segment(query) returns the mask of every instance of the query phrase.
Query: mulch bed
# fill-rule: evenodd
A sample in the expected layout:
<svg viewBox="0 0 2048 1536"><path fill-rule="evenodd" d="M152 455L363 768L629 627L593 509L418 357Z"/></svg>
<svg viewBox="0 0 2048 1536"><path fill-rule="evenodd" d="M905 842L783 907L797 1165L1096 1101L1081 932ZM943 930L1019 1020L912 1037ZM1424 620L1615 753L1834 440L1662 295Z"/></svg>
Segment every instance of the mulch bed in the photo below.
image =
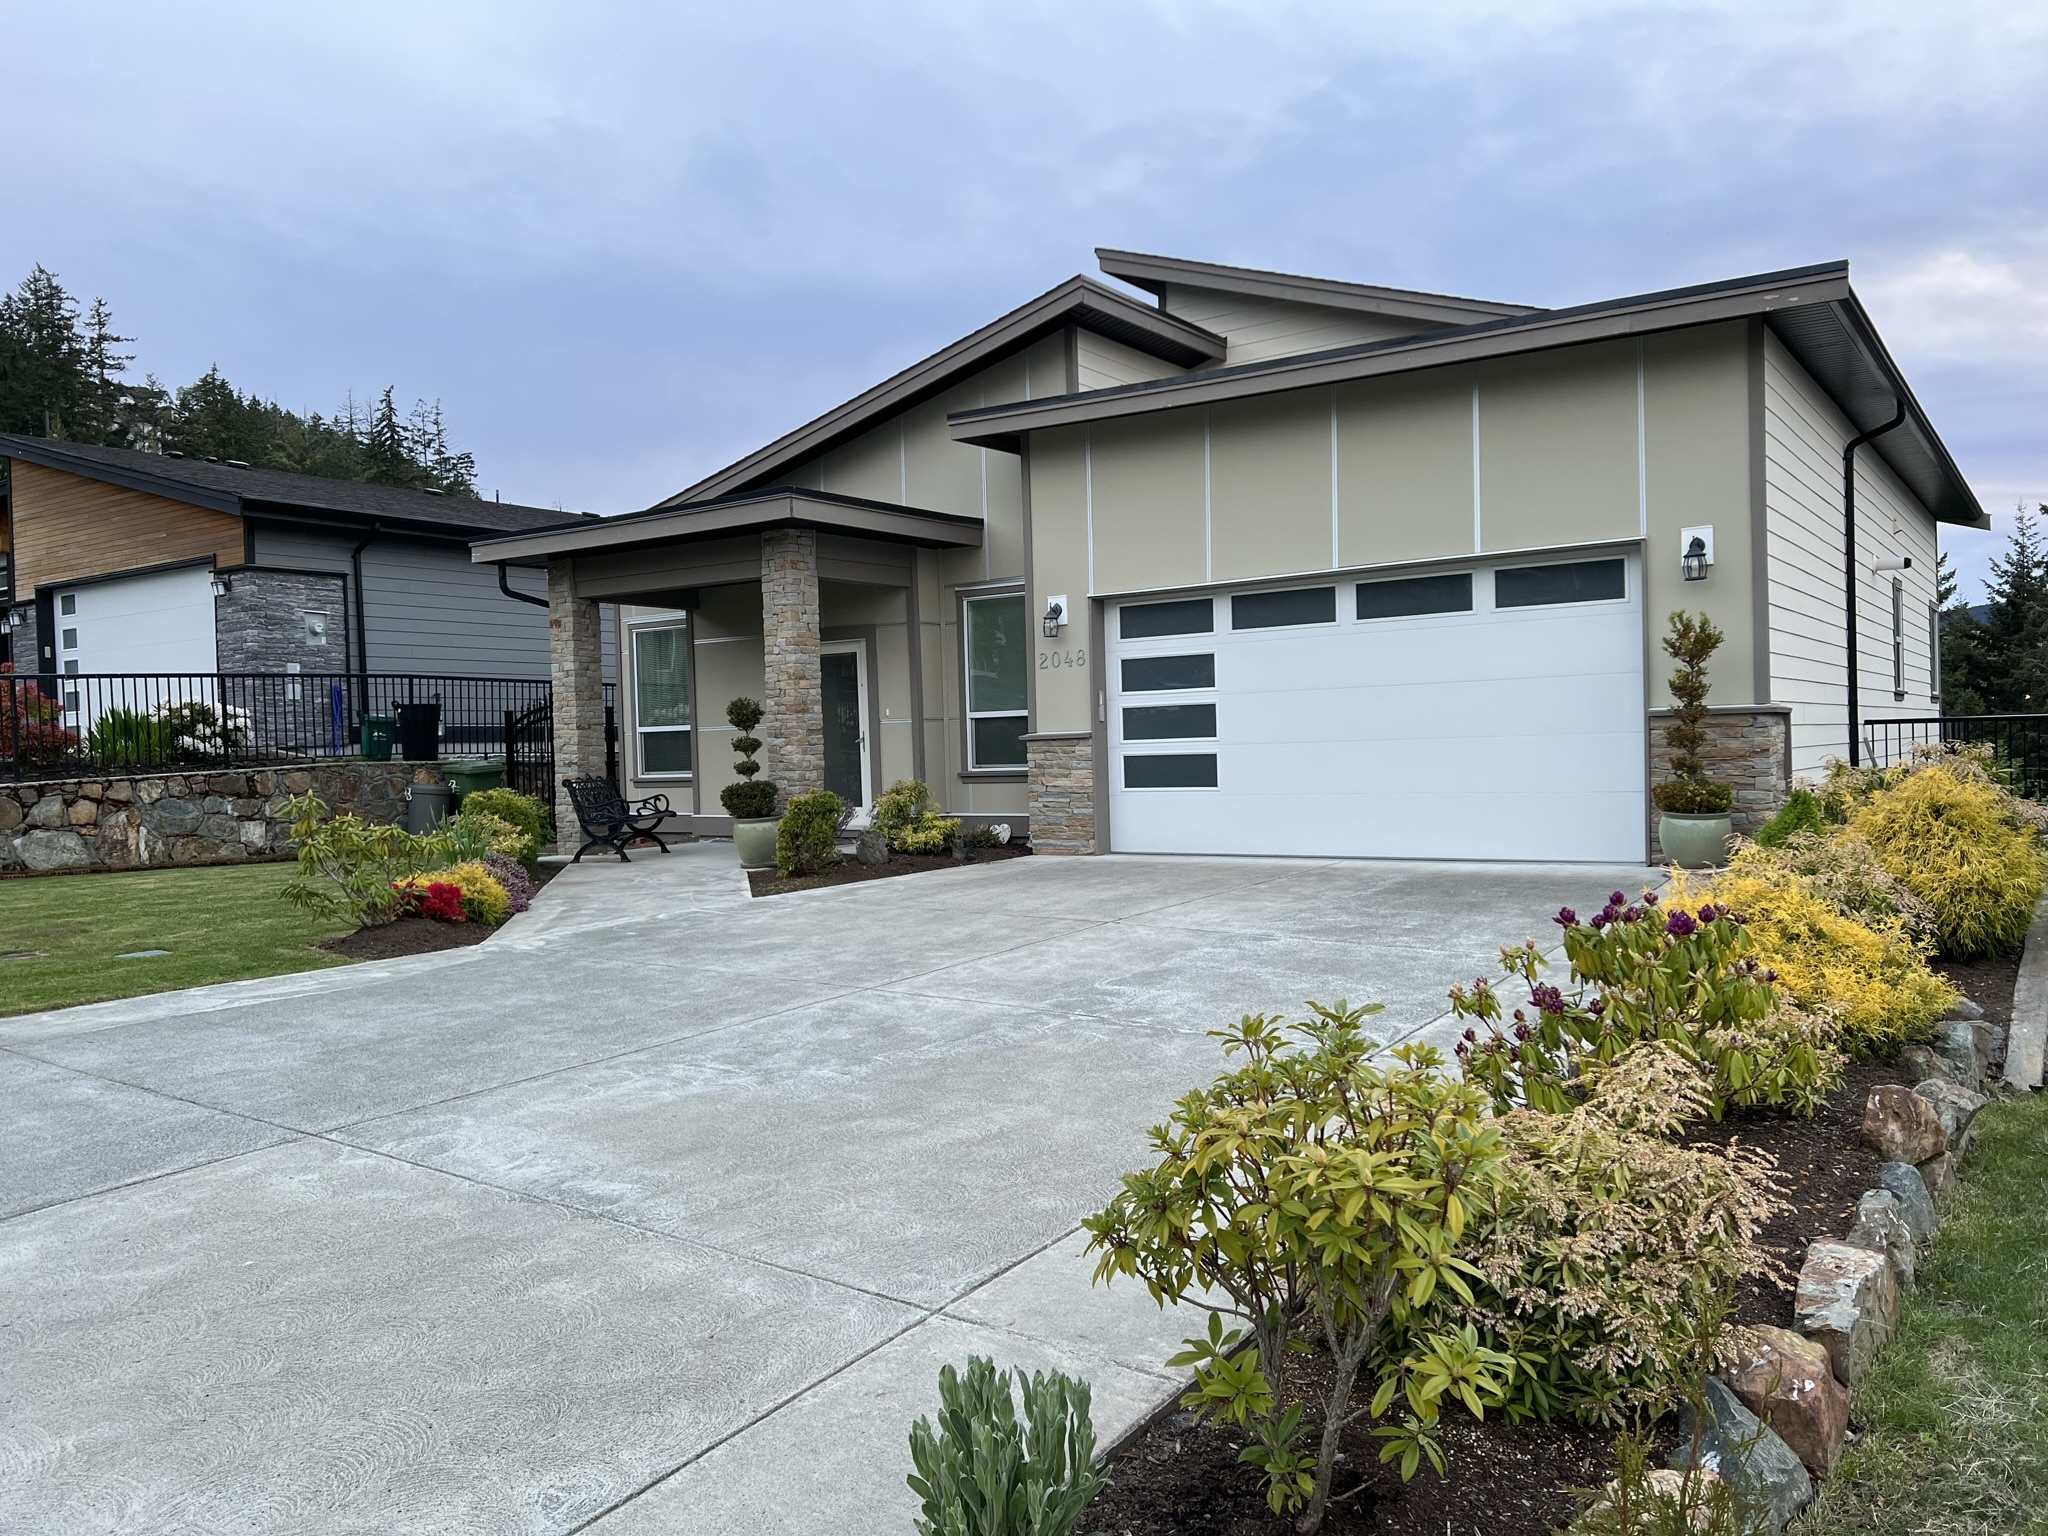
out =
<svg viewBox="0 0 2048 1536"><path fill-rule="evenodd" d="M447 923L409 915L379 927L361 929L320 943L317 947L352 960L378 960L443 951L481 944L498 930L473 923ZM543 862L529 873L537 888L542 887L566 866Z"/></svg>
<svg viewBox="0 0 2048 1536"><path fill-rule="evenodd" d="M920 855L892 852L884 865L868 866L849 856L831 870L819 875L784 879L773 869L748 871L752 896L760 897L964 866L950 854ZM999 862L1030 855L1031 847L1022 843L972 850L972 863Z"/></svg>
<svg viewBox="0 0 2048 1536"><path fill-rule="evenodd" d="M1512 1426L1497 1418L1481 1423L1447 1412L1443 1437L1451 1475L1441 1480L1426 1466L1407 1485L1377 1460L1378 1446L1362 1424L1347 1435L1336 1490L1349 1499L1332 1507L1321 1528L1332 1536L1550 1536L1575 1516L1579 1502L1572 1491L1597 1488L1611 1476L1613 1430L1566 1424ZM1851 1063L1839 1088L1812 1120L1746 1113L1689 1128L1687 1144L1725 1146L1737 1140L1773 1156L1790 1210L1772 1223L1762 1239L1788 1270L1782 1280L1747 1279L1738 1292L1730 1321L1790 1326L1795 1271L1810 1240L1848 1231L1859 1196L1877 1185L1878 1156L1860 1144L1857 1131L1870 1087L1901 1080L1897 1068L1885 1063ZM1111 1462L1111 1485L1089 1506L1078 1528L1118 1536L1289 1536L1293 1520L1268 1512L1256 1468L1236 1462L1250 1437L1228 1428L1194 1425L1189 1414L1175 1412L1158 1421ZM2016 961L1987 961L1938 967L1999 1023L2009 1020ZM1303 1358L1298 1369L1312 1418L1328 1362L1319 1354Z"/></svg>

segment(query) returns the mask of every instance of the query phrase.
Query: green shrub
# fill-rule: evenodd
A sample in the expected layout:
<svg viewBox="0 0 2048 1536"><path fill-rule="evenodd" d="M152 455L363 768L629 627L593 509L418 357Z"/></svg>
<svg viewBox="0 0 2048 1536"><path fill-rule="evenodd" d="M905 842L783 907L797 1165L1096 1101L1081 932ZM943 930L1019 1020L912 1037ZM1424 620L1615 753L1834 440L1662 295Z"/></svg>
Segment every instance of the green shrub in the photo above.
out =
<svg viewBox="0 0 2048 1536"><path fill-rule="evenodd" d="M1483 1346L1470 1326L1417 1327L1439 1286L1472 1300L1457 1242L1494 1178L1502 1152L1480 1091L1441 1072L1443 1058L1429 1046L1403 1045L1381 1066L1361 1024L1378 1006L1351 1008L1341 1002L1284 1031L1277 1017L1249 1016L1217 1035L1241 1064L1178 1102L1168 1123L1150 1132L1156 1164L1124 1177L1122 1190L1104 1211L1085 1219L1098 1280L1134 1275L1162 1305L1206 1289L1210 1327L1169 1364L1195 1368L1195 1388L1182 1401L1205 1417L1251 1427L1257 1439L1241 1458L1259 1467L1275 1514L1308 1506L1297 1528L1314 1531L1327 1505L1342 1431L1352 1422L1385 1415L1399 1394L1405 1406L1402 1422L1373 1431L1408 1478L1425 1455L1443 1472L1436 1431L1440 1405L1452 1397L1476 1414L1502 1397L1511 1362ZM1317 1332L1332 1365L1317 1452L1304 1449L1301 1406L1281 1410L1298 1330ZM1353 1391L1363 1384L1369 1405L1354 1407Z"/></svg>
<svg viewBox="0 0 2048 1536"><path fill-rule="evenodd" d="M786 878L818 874L841 862L836 843L842 803L836 794L827 791L791 797L776 831L776 861L778 872Z"/></svg>
<svg viewBox="0 0 2048 1536"><path fill-rule="evenodd" d="M872 824L881 829L893 851L911 854L935 854L950 851L960 834L960 818L945 816L933 809L931 791L920 780L909 779L899 781L877 798Z"/></svg>
<svg viewBox="0 0 2048 1536"><path fill-rule="evenodd" d="M1479 1192L1460 1252L1476 1269L1470 1306L1445 1295L1432 1304L1437 1328L1473 1322L1484 1344L1515 1359L1507 1408L1516 1416L1624 1423L1664 1406L1682 1388L1699 1344L1697 1329L1741 1275L1769 1267L1757 1239L1776 1210L1768 1160L1751 1151L1683 1147L1666 1138L1705 1111L1711 1095L1699 1070L1673 1045L1651 1040L1587 1074L1587 1101L1563 1116L1519 1109L1497 1119L1505 1155L1500 1178Z"/></svg>
<svg viewBox="0 0 2048 1536"><path fill-rule="evenodd" d="M1784 804L1756 833L1755 843L1767 848L1781 848L1796 833L1824 833L1829 825L1818 796L1808 787L1800 785L1793 788Z"/></svg>
<svg viewBox="0 0 2048 1536"><path fill-rule="evenodd" d="M721 789L720 800L728 814L737 820L766 818L774 815L779 791L774 782L756 779L762 769L755 756L764 743L751 733L765 715L759 702L745 696L731 700L726 710L728 722L738 732L731 744L739 759L734 766L740 780Z"/></svg>
<svg viewBox="0 0 2048 1536"><path fill-rule="evenodd" d="M446 865L455 855L454 841L443 831L415 835L394 824L368 822L351 814L330 817L329 808L315 796L306 795L287 800L278 813L289 820L301 874L281 889L285 899L302 910L345 919L360 927L380 926L403 913L407 898L395 885L407 877Z"/></svg>
<svg viewBox="0 0 2048 1536"><path fill-rule="evenodd" d="M466 804L461 812L445 820L438 830L450 839L456 860L480 859L486 853L499 853L525 863L524 854L530 845L528 834L505 819L490 813L471 810Z"/></svg>
<svg viewBox="0 0 2048 1536"><path fill-rule="evenodd" d="M501 787L473 791L462 798L460 814L466 816L484 815L498 818L516 828L522 836L521 847L514 849L501 849L531 869L537 861L540 850L552 836L551 820L548 809L540 799Z"/></svg>
<svg viewBox="0 0 2048 1536"><path fill-rule="evenodd" d="M88 731L85 743L86 754L94 764L110 767L158 765L171 762L174 750L174 738L171 725L160 717L125 708L114 708L102 712Z"/></svg>
<svg viewBox="0 0 2048 1536"><path fill-rule="evenodd" d="M1058 1373L1034 1374L1023 1384L1024 1424L1019 1426L1009 1372L997 1373L991 1359L971 1356L964 1380L951 1365L941 1367L939 1387L941 1403L937 1427L921 1415L909 1434L914 1472L906 1481L921 1500L923 1513L915 1527L920 1536L1069 1536L1087 1505L1109 1480L1095 1468L1088 1384Z"/></svg>
<svg viewBox="0 0 2048 1536"><path fill-rule="evenodd" d="M1726 908L1707 901L1692 913L1648 890L1633 904L1618 890L1592 919L1582 923L1569 907L1556 914L1570 968L1571 992L1539 980L1548 964L1531 940L1500 950L1503 973L1525 984L1534 1018L1518 1007L1505 1028L1500 997L1486 979L1450 991L1453 1014L1485 1024L1486 1035L1469 1028L1457 1050L1467 1078L1486 1087L1499 1113L1521 1106L1563 1114L1583 1099L1586 1071L1613 1062L1643 1040L1670 1041L1705 1070L1715 1119L1730 1105L1772 1104L1811 1115L1839 1079L1843 1060L1833 1048L1834 1026L1828 1018L1802 1012L1777 996L1743 923Z"/></svg>
<svg viewBox="0 0 2048 1536"><path fill-rule="evenodd" d="M1850 812L1849 828L1865 840L1891 873L1933 909L1937 945L1941 953L1957 960L2018 951L2044 887L2043 862L2033 819L1994 778L1981 760L1951 756L1918 763L1874 789Z"/></svg>

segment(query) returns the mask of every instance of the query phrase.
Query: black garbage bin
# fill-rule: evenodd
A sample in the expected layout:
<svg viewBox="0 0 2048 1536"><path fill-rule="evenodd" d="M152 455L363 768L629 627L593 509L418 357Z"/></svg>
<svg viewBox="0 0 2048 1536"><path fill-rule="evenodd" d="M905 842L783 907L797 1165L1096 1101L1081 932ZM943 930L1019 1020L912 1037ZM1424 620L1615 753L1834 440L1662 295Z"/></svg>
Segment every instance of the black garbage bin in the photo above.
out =
<svg viewBox="0 0 2048 1536"><path fill-rule="evenodd" d="M397 721L397 733L402 757L409 761L436 761L439 757L440 700L438 696L430 703L393 702Z"/></svg>

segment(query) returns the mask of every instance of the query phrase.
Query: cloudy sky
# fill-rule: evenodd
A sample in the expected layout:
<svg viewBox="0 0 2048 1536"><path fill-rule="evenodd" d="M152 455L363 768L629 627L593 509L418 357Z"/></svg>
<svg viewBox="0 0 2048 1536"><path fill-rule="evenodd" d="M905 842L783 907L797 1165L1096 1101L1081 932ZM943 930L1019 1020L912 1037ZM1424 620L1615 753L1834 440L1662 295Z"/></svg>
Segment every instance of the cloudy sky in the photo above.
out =
<svg viewBox="0 0 2048 1536"><path fill-rule="evenodd" d="M1582 0L1002 4L541 5L524 3L61 5L0 0L10 178L0 229L0 283L42 261L80 294L106 296L145 367L176 383L217 362L237 385L313 410L394 382L402 398L438 396L488 495L611 512L647 504L1078 270L1100 244L1555 306L1840 257L1984 504L2000 518L2048 493L2048 5L1987 0L1632 4ZM1966 575L2003 539L1965 533L1948 540Z"/></svg>

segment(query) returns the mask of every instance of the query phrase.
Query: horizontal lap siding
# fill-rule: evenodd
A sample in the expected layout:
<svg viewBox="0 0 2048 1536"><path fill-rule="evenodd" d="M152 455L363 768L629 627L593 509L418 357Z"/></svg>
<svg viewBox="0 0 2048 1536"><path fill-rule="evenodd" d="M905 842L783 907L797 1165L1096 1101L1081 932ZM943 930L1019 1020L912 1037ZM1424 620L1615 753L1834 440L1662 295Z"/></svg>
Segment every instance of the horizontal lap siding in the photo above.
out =
<svg viewBox="0 0 2048 1536"><path fill-rule="evenodd" d="M1226 366L1417 334L1436 328L1423 323L1313 305L1209 291L1168 284L1162 306L1173 315L1226 338Z"/></svg>
<svg viewBox="0 0 2048 1536"><path fill-rule="evenodd" d="M212 556L219 567L241 565L243 553L242 519L236 516L17 460L11 461L15 591L31 594L38 586Z"/></svg>
<svg viewBox="0 0 2048 1536"><path fill-rule="evenodd" d="M1791 707L1794 772L1812 775L1847 749L1841 454L1851 434L1846 418L1775 339L1767 336L1765 356L1765 464L1772 699ZM1858 635L1860 708L1864 719L1932 714L1927 604L1933 599L1936 540L1933 519L1870 446L1857 453ZM1873 562L1911 557L1914 568L1899 574L1905 597L1905 699L1892 696L1890 574L1872 574Z"/></svg>
<svg viewBox="0 0 2048 1536"><path fill-rule="evenodd" d="M1089 391L1169 377L1186 371L1171 363L1085 329L1076 332L1076 362L1079 389Z"/></svg>

